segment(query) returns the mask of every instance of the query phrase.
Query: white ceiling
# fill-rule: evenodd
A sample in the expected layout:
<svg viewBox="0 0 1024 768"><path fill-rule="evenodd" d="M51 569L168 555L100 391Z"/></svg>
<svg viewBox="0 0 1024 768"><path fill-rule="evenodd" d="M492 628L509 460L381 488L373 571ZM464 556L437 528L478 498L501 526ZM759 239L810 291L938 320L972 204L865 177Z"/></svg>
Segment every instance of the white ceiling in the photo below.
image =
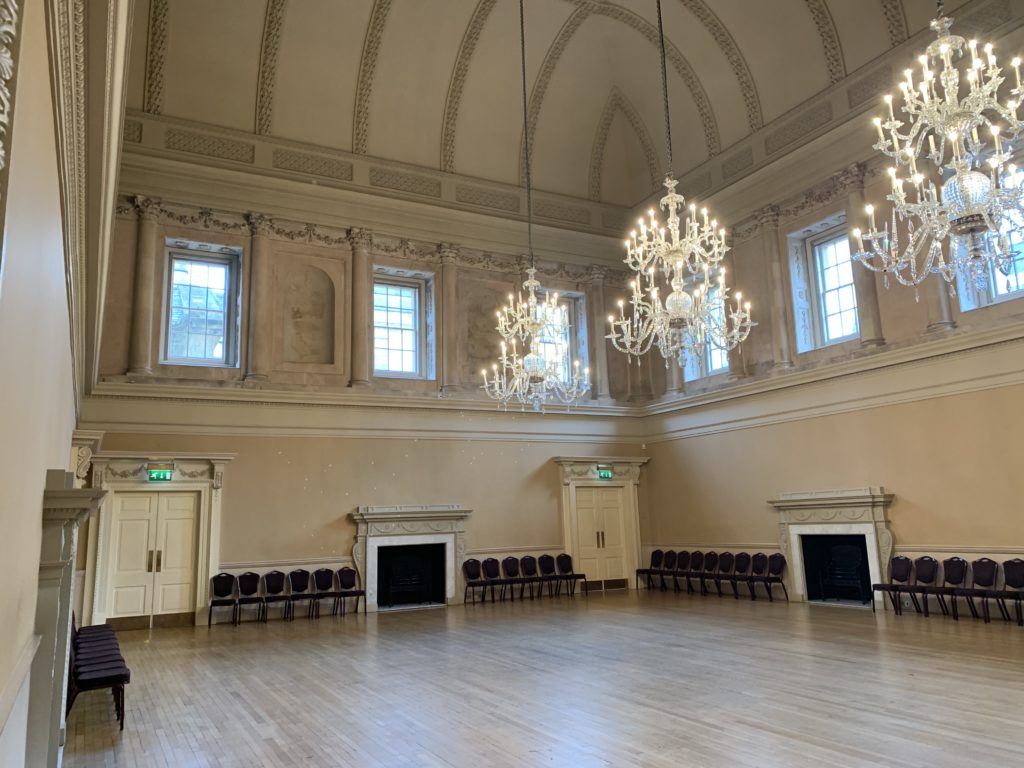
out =
<svg viewBox="0 0 1024 768"><path fill-rule="evenodd" d="M136 7L128 95L129 108L512 184L519 183L522 140L517 0L141 0ZM669 70L676 172L685 173L860 68L926 26L934 11L934 0L663 0L666 33L672 53ZM534 178L537 189L631 206L649 194L666 167L653 0L526 0L528 76L534 129Z"/></svg>

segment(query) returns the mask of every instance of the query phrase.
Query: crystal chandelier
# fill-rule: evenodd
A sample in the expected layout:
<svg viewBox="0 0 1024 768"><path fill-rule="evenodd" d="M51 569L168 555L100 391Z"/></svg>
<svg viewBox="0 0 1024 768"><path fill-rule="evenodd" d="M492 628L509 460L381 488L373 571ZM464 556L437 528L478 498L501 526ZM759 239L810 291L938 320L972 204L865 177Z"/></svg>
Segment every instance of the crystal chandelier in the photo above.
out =
<svg viewBox="0 0 1024 768"><path fill-rule="evenodd" d="M532 242L532 204L531 159L527 114L527 85L526 81L524 3L519 1L523 116L528 242L530 266L526 271L527 277L519 294L509 294L508 304L497 311L497 330L502 338L499 359L494 363L489 378L487 369L482 370L483 390L504 407L517 402L524 408L528 405L541 412L546 403L553 402L572 406L590 389L589 368L581 368L577 359L567 371L561 362L569 355L567 341L571 330L566 313L558 302L558 294L545 292L536 278L536 262ZM554 348L551 355L541 354L541 344Z"/></svg>
<svg viewBox="0 0 1024 768"><path fill-rule="evenodd" d="M628 313L624 301L619 301L619 316L609 315L610 332L607 337L616 349L633 359L643 356L655 345L669 366L674 359L684 368L687 355L695 357L703 371L708 344L730 351L747 338L753 325L749 302L743 304L740 292L731 300L722 261L728 249L725 240L726 233L703 207L699 213L693 202L686 206L684 197L676 191L677 182L672 173L672 146L661 0L657 0L658 25L667 158L666 193L659 203L667 215L666 227L660 225L652 208L625 242L627 253L624 263L636 274L630 283L631 293Z"/></svg>
<svg viewBox="0 0 1024 768"><path fill-rule="evenodd" d="M905 80L899 85L904 100L898 120L891 95L884 96L888 118L874 117L879 138L873 147L895 161L888 170L893 191L886 198L892 202L891 218L877 228L874 205L867 205L868 231L852 230L859 251L852 255L869 269L882 273L887 288L890 275L902 285L918 287L932 272L951 284L957 279L971 281L984 290L993 267L1008 275L1012 257L1006 232L1021 228L1024 198L1009 144L1023 128L1017 117L1022 98L1019 57L1012 60L1016 83L1005 102L999 102L999 90L1004 78L991 46L950 34L952 19L943 15L942 1L937 2L937 17L929 24L937 37L920 57L920 79L915 83L913 69L905 69ZM962 59L966 74L966 89L957 62Z"/></svg>

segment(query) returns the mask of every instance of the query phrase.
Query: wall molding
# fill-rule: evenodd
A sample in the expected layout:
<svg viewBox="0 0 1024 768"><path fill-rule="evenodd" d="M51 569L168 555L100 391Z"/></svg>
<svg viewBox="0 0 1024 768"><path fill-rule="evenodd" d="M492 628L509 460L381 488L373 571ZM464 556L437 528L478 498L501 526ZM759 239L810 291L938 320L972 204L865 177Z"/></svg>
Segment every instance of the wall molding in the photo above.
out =
<svg viewBox="0 0 1024 768"><path fill-rule="evenodd" d="M42 639L41 635L31 634L22 645L15 658L15 662L7 678L0 689L0 732L7 722L22 686L26 684L33 661Z"/></svg>

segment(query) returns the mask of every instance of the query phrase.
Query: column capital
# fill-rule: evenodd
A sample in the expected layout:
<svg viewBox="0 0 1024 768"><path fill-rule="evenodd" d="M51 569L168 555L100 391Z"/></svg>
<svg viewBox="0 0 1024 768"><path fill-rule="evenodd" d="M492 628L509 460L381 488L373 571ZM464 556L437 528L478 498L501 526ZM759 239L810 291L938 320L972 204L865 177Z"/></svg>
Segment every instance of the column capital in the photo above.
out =
<svg viewBox="0 0 1024 768"><path fill-rule="evenodd" d="M602 283L607 276L608 270L606 267L597 265L591 265L588 270L587 275L591 283Z"/></svg>
<svg viewBox="0 0 1024 768"><path fill-rule="evenodd" d="M866 173L866 164L860 162L849 165L836 175L836 182L840 189L849 192L858 192L863 190L864 181Z"/></svg>
<svg viewBox="0 0 1024 768"><path fill-rule="evenodd" d="M760 225L765 228L778 228L780 215L780 207L777 205L769 205L757 211L755 215Z"/></svg>
<svg viewBox="0 0 1024 768"><path fill-rule="evenodd" d="M461 253L460 245L447 242L440 242L437 248L440 258L442 264L455 264Z"/></svg>
<svg viewBox="0 0 1024 768"><path fill-rule="evenodd" d="M373 233L371 230L359 228L351 228L348 233L348 239L353 248L360 248L368 250L372 247L373 241Z"/></svg>
<svg viewBox="0 0 1024 768"><path fill-rule="evenodd" d="M151 221L155 221L159 218L161 211L161 201L157 198L153 198L142 196L134 196L132 203L140 219Z"/></svg>
<svg viewBox="0 0 1024 768"><path fill-rule="evenodd" d="M273 221L271 217L261 213L249 212L245 217L252 236L269 236L273 229Z"/></svg>

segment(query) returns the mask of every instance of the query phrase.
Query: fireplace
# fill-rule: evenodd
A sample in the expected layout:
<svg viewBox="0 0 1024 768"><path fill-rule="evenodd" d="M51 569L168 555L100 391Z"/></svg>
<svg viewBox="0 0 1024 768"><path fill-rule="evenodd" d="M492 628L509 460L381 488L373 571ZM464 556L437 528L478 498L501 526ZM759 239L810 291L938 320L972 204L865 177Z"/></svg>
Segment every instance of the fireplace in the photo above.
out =
<svg viewBox="0 0 1024 768"><path fill-rule="evenodd" d="M379 547L377 551L377 603L379 608L410 605L445 604L445 545L440 543Z"/></svg>
<svg viewBox="0 0 1024 768"><path fill-rule="evenodd" d="M806 596L808 601L845 605L869 605L872 593L866 539L863 534L826 534L822 535L804 535L800 536L807 590Z"/></svg>

